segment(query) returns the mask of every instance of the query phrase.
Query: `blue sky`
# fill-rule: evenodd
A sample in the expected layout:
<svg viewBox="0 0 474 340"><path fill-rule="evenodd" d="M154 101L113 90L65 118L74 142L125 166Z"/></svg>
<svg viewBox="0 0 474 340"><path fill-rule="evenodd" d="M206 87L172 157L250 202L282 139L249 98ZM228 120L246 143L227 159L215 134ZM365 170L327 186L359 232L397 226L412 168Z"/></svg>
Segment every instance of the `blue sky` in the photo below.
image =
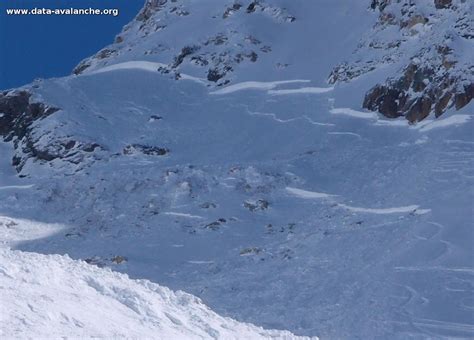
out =
<svg viewBox="0 0 474 340"><path fill-rule="evenodd" d="M0 89L5 89L20 86L30 82L36 78L46 78L67 75L78 62L113 41L116 34L120 32L121 28L132 19L143 5L144 0L0 0ZM57 8L118 8L120 12L119 16L45 16L41 15L17 16L7 16L5 10L9 8L34 8L34 7Z"/></svg>

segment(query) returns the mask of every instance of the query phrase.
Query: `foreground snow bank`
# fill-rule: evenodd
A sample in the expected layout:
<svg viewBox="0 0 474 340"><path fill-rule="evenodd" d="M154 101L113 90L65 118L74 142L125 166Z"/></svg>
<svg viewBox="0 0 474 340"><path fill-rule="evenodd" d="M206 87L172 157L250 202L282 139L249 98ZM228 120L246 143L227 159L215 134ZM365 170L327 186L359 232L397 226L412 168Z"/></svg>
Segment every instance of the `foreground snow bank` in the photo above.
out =
<svg viewBox="0 0 474 340"><path fill-rule="evenodd" d="M0 249L0 337L118 337L178 339L235 339L239 338L252 339L296 339L297 337L286 331L268 331L250 324L241 323L218 315L205 306L198 298L183 292L175 292L145 280L130 280L128 276L92 266L80 261L75 261L66 256L54 255L45 255Z"/></svg>

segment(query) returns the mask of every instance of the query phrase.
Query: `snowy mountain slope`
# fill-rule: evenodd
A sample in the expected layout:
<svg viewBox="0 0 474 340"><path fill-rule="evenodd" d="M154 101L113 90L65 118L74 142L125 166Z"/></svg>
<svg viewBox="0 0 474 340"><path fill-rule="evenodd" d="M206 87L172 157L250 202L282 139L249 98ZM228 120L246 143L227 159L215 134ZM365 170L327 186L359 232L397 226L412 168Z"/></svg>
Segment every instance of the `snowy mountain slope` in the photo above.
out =
<svg viewBox="0 0 474 340"><path fill-rule="evenodd" d="M352 1L276 2L296 20L279 20L274 11L257 10L248 14L245 7L211 25L208 13L223 13L231 5L209 1L187 1L189 15L179 16L167 11L167 29L141 36L137 20L124 32L122 51L103 59L94 58L81 75L35 82L0 98L6 133L0 129L6 143L1 143L0 212L6 219L2 226L2 239L11 248L46 254L67 254L76 259L195 294L219 314L268 328L287 329L296 334L336 338L414 338L473 337L474 331L472 246L474 241L473 218L474 140L471 102L457 111L450 107L440 118L429 117L412 126L404 118L390 119L360 108L360 100L373 85L386 79L394 69L387 67L333 87L325 83L330 70L350 54L361 33L371 27L377 18L365 3ZM229 21L256 35L273 49L255 61L241 62L221 79L232 83L220 86L206 80L207 67L194 67L187 57L176 68L180 79L162 72L188 42L178 43L166 59L163 54L145 54L141 49L163 40L186 39L185 31L199 37L214 36ZM53 228L46 236L31 225ZM326 32L308 40L304 32ZM286 68L274 70L277 62L292 64ZM20 234L40 236L18 238Z"/></svg>
<svg viewBox="0 0 474 340"><path fill-rule="evenodd" d="M473 3L464 0L444 1L431 0L411 1L407 0L395 1L387 0L367 2L331 1L237 1L233 3L212 1L173 1L149 0L139 14L116 38L115 42L79 64L74 71L76 75L125 60L140 59L160 62L159 71L179 78L182 71L220 85L239 80L249 80L248 75L267 80L268 74L275 80L302 74L318 82L327 77L331 84L350 81L367 73L378 73L378 81L366 90L364 102L360 97L360 105L372 111L377 111L390 118L404 116L411 122L421 121L432 113L438 118L448 107L462 108L474 97L474 66L470 57L474 52L473 37ZM308 36L308 32L316 33L317 39Z"/></svg>
<svg viewBox="0 0 474 340"><path fill-rule="evenodd" d="M163 63L159 72L179 78L180 72L208 80L212 84L222 85L228 82L239 82L258 79L262 81L310 78L320 85L325 85L327 76L335 62L340 61L356 47L359 37L375 23L376 15L368 10L367 4L343 0L297 1L274 0L270 1L251 1L181 0L177 1L148 0L144 8L130 24L126 25L113 44L100 51L94 56L83 61L74 70L74 74L85 74L106 66L132 60L143 60Z"/></svg>
<svg viewBox="0 0 474 340"><path fill-rule="evenodd" d="M60 255L43 255L0 249L0 286L1 298L0 335L4 338L114 338L195 339L304 339L287 332L267 331L249 324L242 324L228 318L220 317L209 309L196 297L182 292L174 292L145 280L132 281L125 275L98 268Z"/></svg>
<svg viewBox="0 0 474 340"><path fill-rule="evenodd" d="M95 265L105 266L195 294L220 313L270 328L289 329L298 334L345 338L353 336L422 337L432 335L468 336L472 334L470 300L472 277L472 189L473 156L472 120L450 119L470 115L469 110L414 128L388 124L387 119L351 117L359 111L327 107L334 93L277 95L267 92L285 88L308 88L308 82L275 86L260 84L259 88L222 94L207 94L203 85L190 81L175 82L152 72L136 69L121 69L91 75L43 82L35 91L46 101L63 110L42 119L34 133L45 133L38 145L48 150L56 140L59 144L74 139L80 145L95 141L101 148L77 164L61 158L42 163L29 157L20 173L27 178L6 183L23 187L0 190L2 214L63 225L64 230L41 239L16 243L14 248L43 253L66 253ZM148 152L156 147L170 150L164 155ZM128 260L119 264L113 261L118 255ZM125 79L130 88L123 89Z"/></svg>
<svg viewBox="0 0 474 340"><path fill-rule="evenodd" d="M390 118L404 116L411 122L421 121L431 114L438 117L444 113L447 107L461 108L468 104L474 96L474 65L472 56L474 52L474 9L472 1L458 0L430 0L408 1L373 0L371 6L380 16L372 30L364 35L353 54L348 59L333 70L329 78L330 83L341 81L348 81L370 72L376 72L383 68L391 67L389 77L373 87L365 96L363 107L383 114Z"/></svg>

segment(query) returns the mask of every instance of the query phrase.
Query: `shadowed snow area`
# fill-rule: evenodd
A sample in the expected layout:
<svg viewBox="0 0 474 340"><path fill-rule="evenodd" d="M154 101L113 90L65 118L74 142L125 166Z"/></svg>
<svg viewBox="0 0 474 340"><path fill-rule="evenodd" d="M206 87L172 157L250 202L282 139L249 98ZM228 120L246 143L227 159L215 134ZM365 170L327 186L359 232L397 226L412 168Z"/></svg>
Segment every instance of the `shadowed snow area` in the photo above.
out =
<svg viewBox="0 0 474 340"><path fill-rule="evenodd" d="M391 119L360 108L364 93L395 69L389 64L348 83L326 84L330 69L347 57L376 19L365 1L260 1L267 9L234 9L231 5L208 0L178 2L176 10L152 17L140 31L141 20L124 30L117 54L91 60L81 75L40 81L22 88L32 93L31 99L60 109L31 123L26 131L15 129L17 136L0 144L0 245L16 250L1 250L0 276L3 314L1 322L9 321L6 335L36 334L38 322L46 322L45 310L52 308L51 334L77 336L143 336L163 332L164 337L243 338L264 337L291 338L290 333L267 331L240 322L248 322L262 328L287 330L298 335L332 339L385 338L393 339L466 338L474 337L474 211L474 127L472 102L457 111L451 108L438 118L433 115L414 125L403 118ZM163 70L187 57L194 49L177 50L161 43L174 37L186 47L201 41L200 52L215 63L225 40L232 56L242 52L239 38L250 42L249 31L260 41L259 48L269 45L255 63L246 59L231 69L220 85L206 78L204 70L191 63L181 62L178 73ZM111 333L86 314L95 309L117 333ZM36 286L62 292L34 296L29 289ZM222 318L185 293L170 292L156 284L195 295ZM66 314L65 304L48 301L67 300L78 309ZM225 30L227 40L214 34L216 29ZM22 324L21 314L36 318ZM24 279L24 290L14 285ZM87 309L81 297L93 304ZM118 308L99 309L109 304Z"/></svg>

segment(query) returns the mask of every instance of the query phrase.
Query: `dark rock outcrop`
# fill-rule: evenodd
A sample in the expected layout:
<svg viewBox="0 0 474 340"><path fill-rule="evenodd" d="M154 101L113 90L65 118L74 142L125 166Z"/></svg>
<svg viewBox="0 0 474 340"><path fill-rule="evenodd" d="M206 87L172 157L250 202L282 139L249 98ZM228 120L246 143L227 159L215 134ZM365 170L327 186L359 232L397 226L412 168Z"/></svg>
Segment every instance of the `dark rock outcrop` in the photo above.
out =
<svg viewBox="0 0 474 340"><path fill-rule="evenodd" d="M435 7L438 9L443 9L451 7L452 4L452 0L434 0Z"/></svg>
<svg viewBox="0 0 474 340"><path fill-rule="evenodd" d="M462 57L464 52L462 40L470 40L474 36L470 14L470 6L466 1L434 0L426 3L429 7L407 0L372 0L370 6L372 10L378 11L378 19L371 31L358 45L352 62L344 62L336 66L329 75L328 82L332 84L338 82L349 82L363 75L374 71L383 65L400 64L398 73L375 85L365 94L362 107L379 112L389 118L404 117L412 123L420 121L433 114L438 117L451 107L458 110L465 106L472 100L474 83L474 61ZM413 41L418 41L414 46Z"/></svg>
<svg viewBox="0 0 474 340"><path fill-rule="evenodd" d="M383 11L385 8L390 2L390 0L372 0L371 3L370 7L374 10L378 8L381 11Z"/></svg>
<svg viewBox="0 0 474 340"><path fill-rule="evenodd" d="M410 64L404 71L402 76L397 79L391 79L385 84L378 84L371 89L364 98L363 107L370 110L379 112L389 118L396 118L404 115L411 123L420 121L424 119L433 111L438 118L448 108L453 107L458 110L465 106L472 100L474 91L474 84L470 83L462 86L462 80L454 77L447 72L435 73L435 70L429 67L420 67L414 64Z"/></svg>
<svg viewBox="0 0 474 340"><path fill-rule="evenodd" d="M229 17L234 13L238 11L242 8L242 5L239 3L234 3L234 4L226 9L223 15L224 20L225 19Z"/></svg>
<svg viewBox="0 0 474 340"><path fill-rule="evenodd" d="M126 155L131 155L137 153L139 153L151 156L161 156L165 155L170 152L167 148L138 144L127 145L123 150L123 154Z"/></svg>
<svg viewBox="0 0 474 340"><path fill-rule="evenodd" d="M165 6L168 1L169 0L147 0L143 8L136 17L135 20L140 21L145 21L149 19L155 12L159 11Z"/></svg>
<svg viewBox="0 0 474 340"><path fill-rule="evenodd" d="M252 212L257 211L261 211L265 210L269 208L269 203L268 201L263 199L260 199L254 202L248 201L246 201L244 202L243 206Z"/></svg>
<svg viewBox="0 0 474 340"><path fill-rule="evenodd" d="M30 125L35 121L46 117L54 113L60 109L43 103L30 101L31 93L25 90L14 91L0 93L0 136L9 141L15 137L21 139L28 133Z"/></svg>
<svg viewBox="0 0 474 340"><path fill-rule="evenodd" d="M201 48L198 46L187 46L183 48L182 49L180 53L180 54L175 57L175 60L172 67L175 68L176 68L181 65L185 58L193 54Z"/></svg>
<svg viewBox="0 0 474 340"><path fill-rule="evenodd" d="M12 159L12 164L19 173L30 158L36 161L49 162L57 159L61 159L73 164L80 164L88 155L92 155L95 151L104 149L98 144L82 141L78 141L67 137L59 138L56 137L49 140L46 135L50 132L40 133L36 133L34 126L36 122L54 114L60 110L58 107L51 106L44 103L32 100L32 93L26 90L15 90L0 93L0 138L6 141L12 141L15 151L14 155ZM48 142L41 141L42 137L48 139Z"/></svg>

